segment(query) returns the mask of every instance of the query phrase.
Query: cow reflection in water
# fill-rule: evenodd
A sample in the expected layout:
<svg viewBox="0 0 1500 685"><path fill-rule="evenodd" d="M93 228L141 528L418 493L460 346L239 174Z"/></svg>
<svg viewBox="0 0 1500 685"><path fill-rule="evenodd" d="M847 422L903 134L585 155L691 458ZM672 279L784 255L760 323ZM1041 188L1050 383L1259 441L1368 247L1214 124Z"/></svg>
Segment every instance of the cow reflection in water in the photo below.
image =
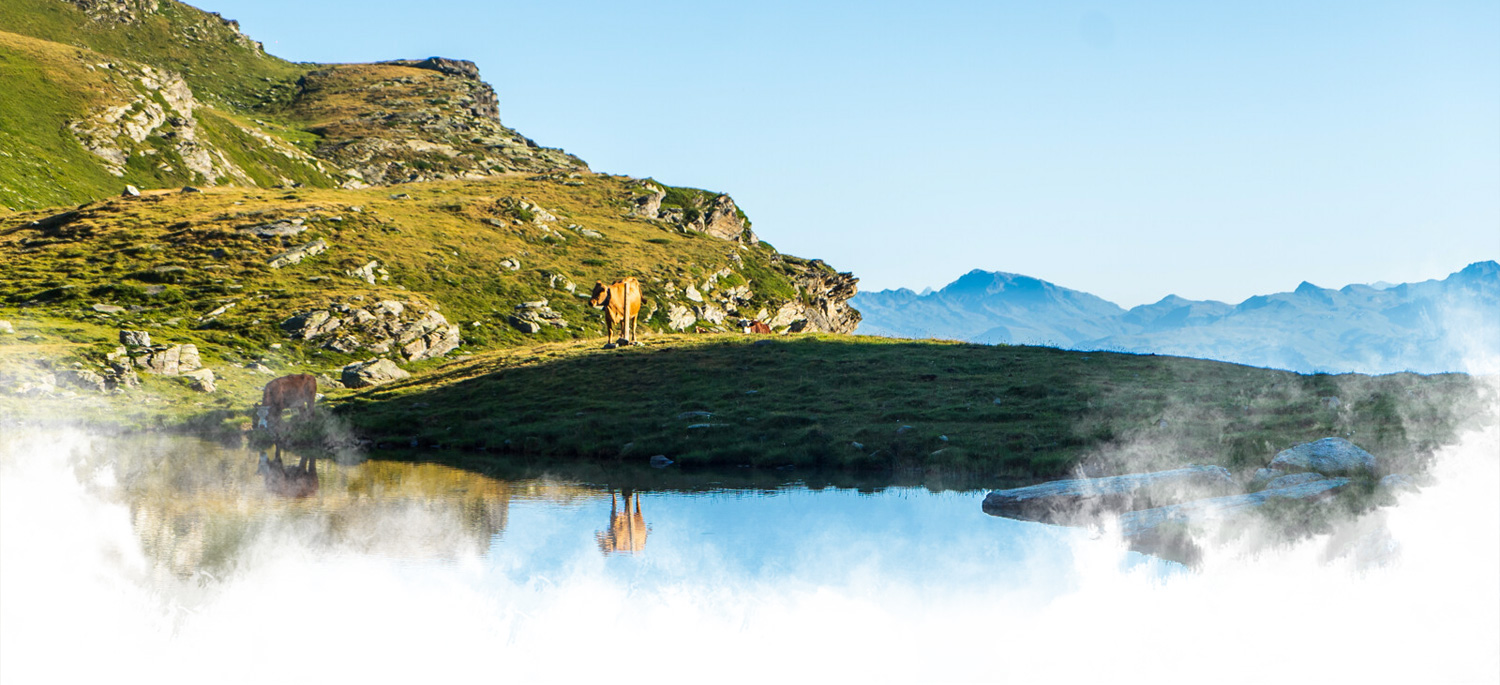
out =
<svg viewBox="0 0 1500 685"><path fill-rule="evenodd" d="M257 473L263 477L266 489L270 493L283 497L297 498L308 497L318 492L319 484L314 459L302 457L297 466L285 467L279 452L274 458L268 458L266 452L262 451L259 458Z"/></svg>
<svg viewBox="0 0 1500 685"><path fill-rule="evenodd" d="M614 492L611 490L611 510L609 530L596 532L595 536L601 552L607 555L618 553L635 553L643 550L649 530L641 512L639 499L631 489L623 489L621 495L625 505L621 508Z"/></svg>

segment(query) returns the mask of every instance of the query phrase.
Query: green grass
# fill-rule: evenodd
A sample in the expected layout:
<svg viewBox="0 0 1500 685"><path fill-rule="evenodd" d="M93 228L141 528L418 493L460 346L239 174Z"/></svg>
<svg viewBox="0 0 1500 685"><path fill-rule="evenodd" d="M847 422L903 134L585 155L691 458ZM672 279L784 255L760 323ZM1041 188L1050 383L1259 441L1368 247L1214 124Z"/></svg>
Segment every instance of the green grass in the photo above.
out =
<svg viewBox="0 0 1500 685"><path fill-rule="evenodd" d="M602 352L596 343L567 343L493 353L443 366L430 374L347 397L339 411L363 434L394 445L421 444L560 460L638 461L662 453L685 465L788 466L893 472L912 469L1031 478L1065 475L1078 466L1101 472L1172 467L1186 463L1219 464L1243 473L1263 465L1281 448L1330 435L1349 435L1397 470L1420 469L1432 449L1451 440L1475 399L1467 376L1333 376L1332 387L1355 405L1414 393L1394 417L1324 410L1312 380L1295 374L1192 359L843 336L677 336L650 339L644 348Z"/></svg>

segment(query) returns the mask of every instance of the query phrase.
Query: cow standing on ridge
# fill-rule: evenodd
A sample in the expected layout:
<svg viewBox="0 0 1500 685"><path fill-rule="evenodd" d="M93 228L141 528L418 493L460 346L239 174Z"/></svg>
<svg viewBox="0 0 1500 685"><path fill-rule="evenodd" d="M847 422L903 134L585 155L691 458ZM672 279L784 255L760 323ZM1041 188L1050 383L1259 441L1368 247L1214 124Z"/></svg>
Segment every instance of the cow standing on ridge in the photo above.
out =
<svg viewBox="0 0 1500 685"><path fill-rule="evenodd" d="M596 281L589 303L591 307L604 309L607 339L611 341L605 345L607 349L616 346L613 336L614 327L618 324L621 330L620 344L632 344L636 342L634 321L637 317L641 306L641 286L635 277L627 277L606 287L601 281Z"/></svg>

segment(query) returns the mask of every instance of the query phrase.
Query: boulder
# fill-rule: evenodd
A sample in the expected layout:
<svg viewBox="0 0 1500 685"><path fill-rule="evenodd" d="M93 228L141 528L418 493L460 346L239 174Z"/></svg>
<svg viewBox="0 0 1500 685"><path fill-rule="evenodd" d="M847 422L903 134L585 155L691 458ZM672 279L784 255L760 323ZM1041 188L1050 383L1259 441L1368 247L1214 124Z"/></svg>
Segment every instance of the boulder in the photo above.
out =
<svg viewBox="0 0 1500 685"><path fill-rule="evenodd" d="M691 301L694 302L702 303L704 300L701 294L695 286L689 284L685 289L684 293L686 298Z"/></svg>
<svg viewBox="0 0 1500 685"><path fill-rule="evenodd" d="M9 334L14 334L15 331L11 322L4 320L0 320L0 333Z"/></svg>
<svg viewBox="0 0 1500 685"><path fill-rule="evenodd" d="M99 313L112 314L124 312L125 308L121 306L98 303L91 306L92 310Z"/></svg>
<svg viewBox="0 0 1500 685"><path fill-rule="evenodd" d="M119 333L119 340L121 344L130 347L149 347L151 343L149 332L145 331L131 331L121 330Z"/></svg>
<svg viewBox="0 0 1500 685"><path fill-rule="evenodd" d="M195 345L191 344L184 344L180 346L178 356L178 371L183 374L200 369L202 366L198 351Z"/></svg>
<svg viewBox="0 0 1500 685"><path fill-rule="evenodd" d="M697 323L697 318L689 308L674 303L669 305L667 310L668 318L668 325L670 329L679 331L689 329Z"/></svg>
<svg viewBox="0 0 1500 685"><path fill-rule="evenodd" d="M359 388L368 387L410 377L409 373L402 369L389 359L380 358L361 362L352 363L342 368L341 381L346 388Z"/></svg>
<svg viewBox="0 0 1500 685"><path fill-rule="evenodd" d="M1194 565L1201 552L1193 542L1193 526L1208 522L1218 522L1240 516L1275 499L1295 500L1323 498L1336 490L1349 484L1349 478L1327 478L1245 495L1233 495L1195 501L1121 514L1121 533L1130 544L1131 549Z"/></svg>
<svg viewBox="0 0 1500 685"><path fill-rule="evenodd" d="M84 369L66 369L55 373L54 377L56 384L86 389L101 392L106 391L106 381L104 377L90 370Z"/></svg>
<svg viewBox="0 0 1500 685"><path fill-rule="evenodd" d="M1087 522L1106 512L1120 512L1161 506L1166 503L1180 502L1209 493L1225 492L1234 483L1228 471L1219 466L1190 466L1174 470L1099 478L1054 481L1025 487L991 492L983 501L983 510L991 515L1053 523L1070 523Z"/></svg>
<svg viewBox="0 0 1500 685"><path fill-rule="evenodd" d="M1267 483L1264 489L1269 490L1279 489L1327 479L1324 475L1314 472L1304 472L1294 474L1284 475L1273 479Z"/></svg>
<svg viewBox="0 0 1500 685"><path fill-rule="evenodd" d="M522 266L518 260L510 258L501 259L498 264L501 270L506 271L518 271Z"/></svg>
<svg viewBox="0 0 1500 685"><path fill-rule="evenodd" d="M1248 490L1252 491L1262 489L1271 481L1285 474L1280 469L1260 468L1253 475L1247 487Z"/></svg>
<svg viewBox="0 0 1500 685"><path fill-rule="evenodd" d="M1373 472L1377 466L1374 456L1343 438L1331 437L1292 447L1282 451L1269 463L1269 468L1290 472L1312 471L1332 475L1344 475Z"/></svg>
<svg viewBox="0 0 1500 685"><path fill-rule="evenodd" d="M650 458L650 465L654 468L664 468L675 462L664 455L655 455Z"/></svg>
<svg viewBox="0 0 1500 685"><path fill-rule="evenodd" d="M138 197L142 194L139 189L132 185L126 185L121 195L123 197Z"/></svg>
<svg viewBox="0 0 1500 685"><path fill-rule="evenodd" d="M639 186L646 194L635 197L633 206L631 210L632 215L654 220L659 217L661 204L666 195L664 189L656 185L642 181Z"/></svg>
<svg viewBox="0 0 1500 685"><path fill-rule="evenodd" d="M214 384L215 378L215 374L209 369L204 368L183 374L186 377L190 379L190 387L197 391L207 393L213 393L216 389Z"/></svg>
<svg viewBox="0 0 1500 685"><path fill-rule="evenodd" d="M508 316L508 322L517 329L528 334L533 334L538 333L541 329L541 325L535 321L515 315Z"/></svg>

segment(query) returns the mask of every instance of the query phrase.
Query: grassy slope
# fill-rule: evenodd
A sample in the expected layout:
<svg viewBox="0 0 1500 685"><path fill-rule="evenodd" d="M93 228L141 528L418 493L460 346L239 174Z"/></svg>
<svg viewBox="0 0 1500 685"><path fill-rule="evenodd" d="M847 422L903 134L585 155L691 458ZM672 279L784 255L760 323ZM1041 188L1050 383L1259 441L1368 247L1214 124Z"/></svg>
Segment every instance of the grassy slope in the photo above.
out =
<svg viewBox="0 0 1500 685"><path fill-rule="evenodd" d="M826 467L885 470L914 468L1026 477L1061 476L1080 463L1104 473L1194 463L1220 464L1242 472L1260 467L1285 446L1331 435L1349 435L1397 470L1418 469L1432 448L1453 439L1456 427L1472 414L1475 390L1468 376L1309 376L1193 359L844 336L802 336L772 339L733 335L656 337L643 348L605 353L591 340L496 352L447 365L425 376L355 394L340 409L360 431L395 444L416 442L556 459L575 457L635 461L660 453L686 464ZM1341 407L1329 408L1319 398L1341 396Z"/></svg>

